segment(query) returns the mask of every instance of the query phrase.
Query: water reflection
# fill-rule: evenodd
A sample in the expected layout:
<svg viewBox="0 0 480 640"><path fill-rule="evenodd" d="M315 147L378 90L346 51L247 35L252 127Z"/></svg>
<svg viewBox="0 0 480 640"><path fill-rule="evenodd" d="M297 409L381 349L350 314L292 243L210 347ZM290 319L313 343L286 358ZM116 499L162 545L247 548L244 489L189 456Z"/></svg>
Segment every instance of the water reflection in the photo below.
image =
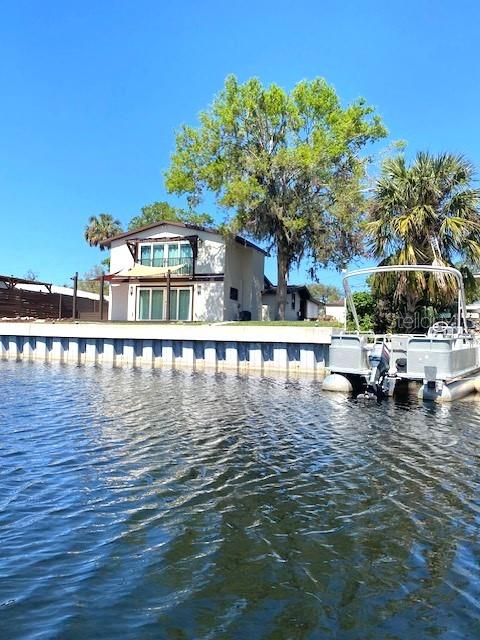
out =
<svg viewBox="0 0 480 640"><path fill-rule="evenodd" d="M124 370L2 362L0 419L2 432L0 455L2 552L0 558L0 634L2 638L413 638L478 637L479 617L478 559L479 475L478 457L480 404L474 401L445 406L421 405L415 399L367 405L335 394L322 394L318 382L168 371Z"/></svg>

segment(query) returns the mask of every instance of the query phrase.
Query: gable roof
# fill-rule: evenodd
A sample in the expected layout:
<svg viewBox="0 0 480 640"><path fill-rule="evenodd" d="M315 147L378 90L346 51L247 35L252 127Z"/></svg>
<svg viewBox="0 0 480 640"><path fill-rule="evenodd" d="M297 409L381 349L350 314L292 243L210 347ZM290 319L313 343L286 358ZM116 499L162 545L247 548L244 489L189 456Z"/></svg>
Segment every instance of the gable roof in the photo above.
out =
<svg viewBox="0 0 480 640"><path fill-rule="evenodd" d="M205 227L198 225L174 221L160 221L162 222L157 222L125 232L112 237L100 243L101 246L110 248L112 242L133 236L139 233L159 227L168 225L185 229L190 229L200 231L217 235L221 235L219 229ZM266 256L269 255L266 251L243 237L237 235L234 238L236 242L242 245L258 251Z"/></svg>

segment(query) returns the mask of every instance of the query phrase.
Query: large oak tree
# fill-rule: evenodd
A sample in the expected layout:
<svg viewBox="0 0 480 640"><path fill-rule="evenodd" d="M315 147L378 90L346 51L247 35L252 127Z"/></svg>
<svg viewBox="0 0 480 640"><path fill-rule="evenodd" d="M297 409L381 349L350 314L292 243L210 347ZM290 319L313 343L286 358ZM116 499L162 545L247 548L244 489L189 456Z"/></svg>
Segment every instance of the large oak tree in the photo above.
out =
<svg viewBox="0 0 480 640"><path fill-rule="evenodd" d="M341 268L354 256L361 252L360 222L362 217L363 199L360 187L368 160L359 156L368 144L386 135L386 130L372 108L362 98L343 108L334 89L322 79L301 82L289 93L275 84L265 87L255 77L241 85L234 76L229 76L222 91L207 110L201 113L199 127L183 126L177 135L176 146L166 178L166 187L172 193L187 195L190 206L197 206L206 192L214 192L218 204L230 213L227 226L233 232L244 232L276 252L278 279L277 298L279 319L284 319L288 275L292 265L307 257L313 267L331 265Z"/></svg>

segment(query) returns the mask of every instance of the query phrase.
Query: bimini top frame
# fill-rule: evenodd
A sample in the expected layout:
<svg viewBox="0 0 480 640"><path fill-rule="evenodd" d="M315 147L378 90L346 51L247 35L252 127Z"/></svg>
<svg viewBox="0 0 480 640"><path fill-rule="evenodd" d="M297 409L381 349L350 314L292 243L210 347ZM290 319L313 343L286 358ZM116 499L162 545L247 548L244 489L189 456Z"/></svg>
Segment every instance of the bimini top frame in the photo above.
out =
<svg viewBox="0 0 480 640"><path fill-rule="evenodd" d="M390 272L413 272L417 271L428 272L435 272L449 274L456 278L458 286L457 317L457 327L459 334L463 324L464 331L468 333L467 320L467 316L463 278L461 272L453 267L426 265L390 265L384 266L365 268L349 272L343 278L343 285L345 290L347 302L353 315L357 331L360 332L360 326L350 287L348 281L351 277Z"/></svg>

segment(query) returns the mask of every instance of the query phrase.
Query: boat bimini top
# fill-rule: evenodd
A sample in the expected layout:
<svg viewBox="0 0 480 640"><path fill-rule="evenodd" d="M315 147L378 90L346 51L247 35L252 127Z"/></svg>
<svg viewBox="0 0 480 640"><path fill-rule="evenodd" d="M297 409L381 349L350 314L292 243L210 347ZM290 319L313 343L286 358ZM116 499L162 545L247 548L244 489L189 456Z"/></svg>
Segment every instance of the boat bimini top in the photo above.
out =
<svg viewBox="0 0 480 640"><path fill-rule="evenodd" d="M463 278L461 272L456 268L445 266L423 265L416 264L414 265L392 265L364 268L352 271L344 275L343 282L348 306L353 316L357 331L360 332L360 326L352 294L348 280L352 277L392 272L419 272L442 273L454 277L458 285L457 306L457 334L462 333L462 329L468 334L467 315Z"/></svg>

